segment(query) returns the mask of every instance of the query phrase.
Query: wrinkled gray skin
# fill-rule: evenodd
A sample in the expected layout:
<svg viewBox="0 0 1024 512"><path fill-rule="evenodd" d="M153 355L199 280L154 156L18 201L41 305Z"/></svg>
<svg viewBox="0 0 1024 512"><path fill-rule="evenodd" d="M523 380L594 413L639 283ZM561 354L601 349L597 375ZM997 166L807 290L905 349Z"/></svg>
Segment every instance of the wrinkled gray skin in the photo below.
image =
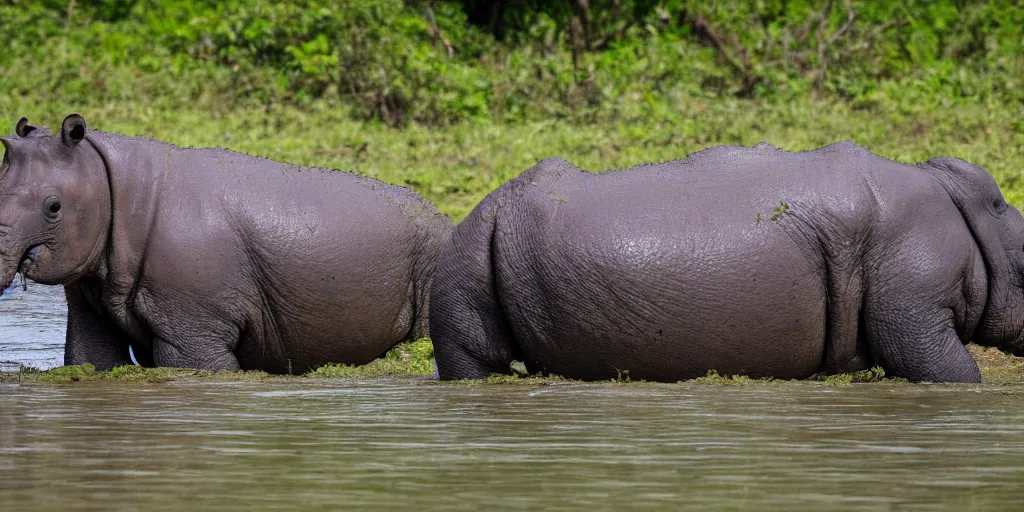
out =
<svg viewBox="0 0 1024 512"><path fill-rule="evenodd" d="M960 159L941 158L915 165L892 162L846 142L807 152L789 153L767 145L714 147L678 161L595 174L584 173L562 159L546 159L489 195L457 228L439 260L432 293L431 329L441 379L480 378L492 373L508 373L511 360L525 361L528 369L587 380L614 378L627 372L632 379L671 381L702 376L709 370L756 377L803 378L820 373L850 372L880 365L890 375L915 381L980 382L979 368L963 345L969 341L1024 355L1024 220L1017 209L1008 205L988 172Z"/></svg>
<svg viewBox="0 0 1024 512"><path fill-rule="evenodd" d="M20 121L13 136L1 139L7 150L0 176L0 289L9 285L18 270L37 282L64 285L69 306L65 364L91 363L102 369L130 363L129 345L141 364L215 370L260 369L274 373L300 372L329 362L365 364L401 341L426 336L429 289L437 254L450 235L450 221L414 192L354 174L293 166L219 149L184 149L156 141L88 130L82 117L71 114L54 136Z"/></svg>

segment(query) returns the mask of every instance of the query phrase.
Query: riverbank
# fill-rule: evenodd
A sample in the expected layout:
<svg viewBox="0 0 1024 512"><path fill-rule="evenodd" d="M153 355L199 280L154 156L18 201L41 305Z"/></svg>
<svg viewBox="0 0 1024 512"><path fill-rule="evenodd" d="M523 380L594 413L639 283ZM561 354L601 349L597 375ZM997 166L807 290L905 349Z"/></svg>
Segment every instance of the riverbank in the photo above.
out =
<svg viewBox="0 0 1024 512"><path fill-rule="evenodd" d="M159 383L173 381L230 381L360 379L387 377L421 377L426 381L434 374L433 349L428 338L404 343L391 350L383 357L363 366L330 364L304 374L291 376L273 375L261 371L215 372L168 368L145 368L138 366L122 366L109 371L96 371L92 365L65 366L45 371L24 367L15 372L0 372L0 382L41 383L57 384L90 381ZM1024 384L1024 358L1011 356L998 351L971 344L968 348L981 368L984 384L1003 385ZM901 379L887 378L880 367L855 373L813 377L806 382L838 386L867 383L906 383ZM769 379L752 379L741 376L721 376L712 370L706 376L684 382L690 384L717 385L764 385L794 382ZM502 376L495 375L486 380L436 384L532 384L541 385L568 381L560 377L541 377L520 375ZM627 378L610 381L618 383L633 383Z"/></svg>

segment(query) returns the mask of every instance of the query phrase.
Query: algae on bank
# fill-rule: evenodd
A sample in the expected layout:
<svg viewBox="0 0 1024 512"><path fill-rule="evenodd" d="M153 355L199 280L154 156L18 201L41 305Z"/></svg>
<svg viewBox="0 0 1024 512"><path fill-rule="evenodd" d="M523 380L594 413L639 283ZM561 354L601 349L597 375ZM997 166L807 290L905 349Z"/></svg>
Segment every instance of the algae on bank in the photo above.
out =
<svg viewBox="0 0 1024 512"><path fill-rule="evenodd" d="M429 339L425 339L399 344L382 357L364 365L329 364L300 375L272 375L261 371L221 372L173 368L146 368L132 365L118 367L108 371L98 371L90 364L65 366L43 371L24 366L15 372L0 372L0 382L25 382L66 383L86 381L129 382L165 382L181 380L248 381L279 379L357 379L404 376L419 376L426 382L434 373L433 347ZM1024 358L1005 354L993 348L985 348L972 344L967 347L980 366L984 384L1024 384ZM555 375L543 376L526 374L524 365L514 363L512 375L493 375L487 379L446 382L435 384L478 385L510 384L531 385L544 385L555 383L583 383ZM897 383L907 381L886 376L883 368L875 367L870 369L851 373L813 376L804 382L841 386L854 384ZM788 381L769 378L757 379L740 375L725 376L712 369L704 376L676 384L732 386L767 385L799 381ZM625 385L651 384L641 380L633 380L621 377L610 382Z"/></svg>

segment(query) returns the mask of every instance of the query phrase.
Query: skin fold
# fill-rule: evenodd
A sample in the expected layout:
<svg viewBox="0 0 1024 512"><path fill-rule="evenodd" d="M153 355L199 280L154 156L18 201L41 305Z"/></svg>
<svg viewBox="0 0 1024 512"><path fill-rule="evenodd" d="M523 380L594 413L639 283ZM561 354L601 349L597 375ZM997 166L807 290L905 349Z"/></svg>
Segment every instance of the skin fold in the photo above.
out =
<svg viewBox="0 0 1024 512"><path fill-rule="evenodd" d="M673 382L705 375L709 370L755 377L799 378L882 366L888 375L916 381L980 382L979 368L964 346L969 341L1021 355L1024 326L1024 217L1008 204L988 172L960 159L940 158L914 165L893 162L846 142L807 152L786 152L762 143L754 147L722 146L702 151L682 160L590 174L561 159L544 160L487 196L457 228L439 259L432 292L431 330L441 379L483 378L492 373L509 373L512 360L524 361L530 371L588 380L619 377Z"/></svg>
<svg viewBox="0 0 1024 512"><path fill-rule="evenodd" d="M64 285L69 306L65 364L91 363L101 370L130 363L129 346L141 364L215 370L259 369L274 373L301 372L328 362L362 364L379 356L399 342L427 335L429 291L437 254L450 235L452 223L425 200L409 190L350 173L294 166L220 149L185 149L157 141L89 130L80 115L70 115L55 135L20 120L13 136L0 138L7 150L0 176L0 286L8 285L18 271L41 283Z"/></svg>

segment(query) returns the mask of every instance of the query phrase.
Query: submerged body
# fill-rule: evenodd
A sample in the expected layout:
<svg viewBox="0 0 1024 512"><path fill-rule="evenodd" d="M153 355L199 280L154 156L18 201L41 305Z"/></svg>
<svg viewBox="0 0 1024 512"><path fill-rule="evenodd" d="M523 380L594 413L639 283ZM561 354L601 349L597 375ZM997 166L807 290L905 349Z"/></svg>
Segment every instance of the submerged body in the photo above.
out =
<svg viewBox="0 0 1024 512"><path fill-rule="evenodd" d="M61 195L63 208L52 235L7 252L28 256L13 265L37 281L65 285L69 306L66 364L92 363L101 369L128 363L129 345L142 364L210 369L260 369L274 373L299 372L330 362L359 364L370 361L401 341L426 335L429 287L436 255L450 234L450 221L414 192L350 173L298 167L219 149L183 149L157 141L92 131L87 134L75 142L65 126L62 140L30 133L7 141L12 180L52 154L45 167L58 176L45 194ZM63 225L70 215L107 220L94 226ZM75 265L52 261L67 252L79 252ZM21 187L28 208L35 205L28 187ZM76 197L71 187L91 190L90 197ZM10 258L5 258L5 271L11 270Z"/></svg>
<svg viewBox="0 0 1024 512"><path fill-rule="evenodd" d="M583 172L561 159L544 160L487 197L455 231L451 244L442 252L433 290L431 324L441 378L478 378L493 372L507 373L511 360L524 360L529 369L589 380L621 377L665 381L693 378L714 371L758 377L805 378L818 373L849 372L881 364L888 374L913 380L978 381L981 373L963 345L969 341L1019 348L1022 319L1020 280L1024 222L985 171L960 160L941 159L914 166L889 161L847 142L808 152L790 153L762 144L752 148L729 146L708 149L683 160L597 174Z"/></svg>

